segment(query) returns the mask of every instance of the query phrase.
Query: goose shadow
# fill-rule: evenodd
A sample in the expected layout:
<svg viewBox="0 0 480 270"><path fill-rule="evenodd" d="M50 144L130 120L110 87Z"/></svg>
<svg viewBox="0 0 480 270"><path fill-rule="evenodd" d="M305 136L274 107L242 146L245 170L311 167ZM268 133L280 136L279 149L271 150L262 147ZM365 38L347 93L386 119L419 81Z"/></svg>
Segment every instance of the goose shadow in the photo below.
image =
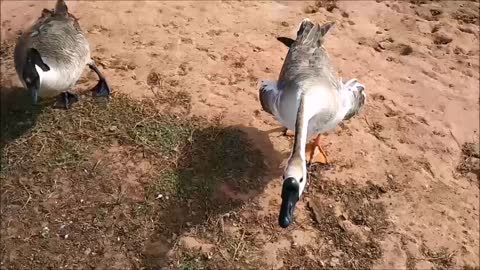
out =
<svg viewBox="0 0 480 270"><path fill-rule="evenodd" d="M37 118L44 108L42 105L31 105L28 93L24 88L11 85L2 85L0 89L0 102L1 106L0 113L0 147L3 152L4 147L8 142L12 141L21 136L33 127L36 123Z"/></svg>
<svg viewBox="0 0 480 270"><path fill-rule="evenodd" d="M241 126L223 127L210 126L193 134L190 147L182 151L183 158L172 176L176 185L178 199L164 205L163 210L157 221L156 228L146 244L143 253L143 265L148 269L159 269L168 263L167 253L175 246L176 238L197 225L207 225L209 221L218 219L222 215L238 210L249 201L261 193L271 178L271 169L278 168L282 160L281 154L275 150L268 136L269 132L264 132L252 127Z"/></svg>

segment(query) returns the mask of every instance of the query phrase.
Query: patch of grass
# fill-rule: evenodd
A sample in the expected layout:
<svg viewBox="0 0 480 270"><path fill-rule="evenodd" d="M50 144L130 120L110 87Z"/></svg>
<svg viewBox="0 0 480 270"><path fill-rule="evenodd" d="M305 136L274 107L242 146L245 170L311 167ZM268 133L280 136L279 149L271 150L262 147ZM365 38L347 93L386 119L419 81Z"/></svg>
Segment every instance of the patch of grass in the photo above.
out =
<svg viewBox="0 0 480 270"><path fill-rule="evenodd" d="M94 149L110 144L114 141L142 148L142 150L163 159L173 158L176 152L180 151L181 144L185 144L192 131L197 127L187 121L177 119L173 116L161 115L155 108L153 102L145 100L141 102L130 99L124 96L117 96L105 109L101 109L95 104L86 102L78 105L67 111L59 110L48 107L32 112L28 111L20 114L8 114L2 118L2 154L7 168L15 162L20 161L19 167L28 163L32 167L37 167L49 166L53 168L79 163L85 155ZM24 130L23 127L28 120L22 121L23 118L33 114L37 117L35 123L28 123L32 130ZM8 139L20 137L14 144L5 145ZM36 151L36 155L31 154Z"/></svg>
<svg viewBox="0 0 480 270"><path fill-rule="evenodd" d="M151 204L147 202L143 202L145 203L139 203L135 205L132 206L132 217L135 218L140 218L152 215L153 208Z"/></svg>
<svg viewBox="0 0 480 270"><path fill-rule="evenodd" d="M314 248L309 246L309 248L303 247L298 247L291 250L287 253L283 262L288 264L288 267L284 267L283 269L299 270L312 269L326 269L325 264L319 260L321 256L318 253L312 256L308 256L308 248L313 253Z"/></svg>
<svg viewBox="0 0 480 270"><path fill-rule="evenodd" d="M175 171L171 170L166 170L168 171L163 172L159 175L157 177L154 181L150 182L146 188L147 190L147 196L150 198L162 198L165 196L171 195L177 192L178 175Z"/></svg>
<svg viewBox="0 0 480 270"><path fill-rule="evenodd" d="M220 128L216 126L209 126L201 131L192 133L192 144L187 153L181 161L181 167L186 168L179 171L180 177L186 180L185 184L180 188L185 192L190 193L192 187L197 185L202 187L203 191L208 193L213 191L213 184L220 182L229 182L234 189L241 191L247 191L254 187L256 183L249 180L263 174L262 156L260 152L252 148L249 144L245 144L248 140L245 133L237 129L225 128Z"/></svg>
<svg viewBox="0 0 480 270"><path fill-rule="evenodd" d="M136 144L141 145L152 150L158 151L165 155L171 156L180 151L181 144L190 136L193 126L185 125L179 121L178 123L173 119L167 119L167 121L160 121L152 119L146 119L145 121L136 123L129 133L130 136L134 139Z"/></svg>
<svg viewBox="0 0 480 270"><path fill-rule="evenodd" d="M154 269L161 265L148 265L152 262L166 261L155 257L167 254L150 255L148 262L143 254L143 245L153 237L166 246L173 246L172 236L181 234L186 227L203 223L212 215L218 215L240 206L242 202L219 196L218 186L226 184L235 192L241 192L253 187L259 190L264 171L263 156L251 144L246 135L238 129L226 128L199 118L180 117L160 111L156 100L133 100L124 95L116 94L108 104L96 104L86 97L69 110L58 110L47 106L35 111L8 111L2 115L1 182L2 186L1 209L1 218L18 225L16 231L8 230L2 222L2 239L7 239L1 252L2 258L22 242L25 259L5 261L7 268L18 269L58 268L68 263L82 269L98 262L98 256L90 256L85 260L86 250L128 257L121 261L123 269L140 268L145 265ZM41 241L49 245L42 246L39 239L29 236L38 234L38 227L49 227L49 236ZM183 269L202 269L196 261L185 259ZM68 241L55 235L67 235L76 241ZM49 246L59 247L54 252ZM130 250L127 255L121 250Z"/></svg>
<svg viewBox="0 0 480 270"><path fill-rule="evenodd" d="M462 145L462 156L460 162L456 168L459 173L464 176L471 178L476 178L477 184L479 184L480 168L480 147L478 144L472 143L467 142Z"/></svg>
<svg viewBox="0 0 480 270"><path fill-rule="evenodd" d="M467 142L462 145L462 152L465 156L470 157L480 158L480 152L479 145L474 143L471 143Z"/></svg>
<svg viewBox="0 0 480 270"><path fill-rule="evenodd" d="M408 251L406 251L407 261L406 259L406 264L407 270L415 270L416 268L416 258Z"/></svg>
<svg viewBox="0 0 480 270"><path fill-rule="evenodd" d="M95 221L98 223L102 223L105 222L106 217L108 214L108 209L101 207L96 209Z"/></svg>
<svg viewBox="0 0 480 270"><path fill-rule="evenodd" d="M207 269L203 264L203 260L201 260L201 254L185 253L182 258L179 264L178 269L181 270L200 270Z"/></svg>
<svg viewBox="0 0 480 270"><path fill-rule="evenodd" d="M421 245L421 250L423 254L429 262L430 261L433 265L434 263L434 269L436 270L440 270L453 269L455 266L455 258L456 252L451 252L446 248L441 248L438 250L433 250L429 248L425 245Z"/></svg>
<svg viewBox="0 0 480 270"><path fill-rule="evenodd" d="M157 102L167 105L167 109L171 110L172 109L177 107L181 107L185 110L188 115L191 109L191 94L183 89L178 90L177 88L180 82L174 79L167 78L167 75L152 70L149 74L147 78L147 83L150 87L154 95Z"/></svg>

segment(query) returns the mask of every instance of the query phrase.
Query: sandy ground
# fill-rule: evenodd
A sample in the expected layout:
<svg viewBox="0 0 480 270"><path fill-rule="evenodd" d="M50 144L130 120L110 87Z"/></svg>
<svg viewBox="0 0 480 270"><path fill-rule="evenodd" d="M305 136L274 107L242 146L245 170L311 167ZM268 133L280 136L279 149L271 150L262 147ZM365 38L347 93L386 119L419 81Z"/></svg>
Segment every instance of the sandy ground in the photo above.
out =
<svg viewBox="0 0 480 270"><path fill-rule="evenodd" d="M362 237L375 237L382 251L372 266L377 269L431 268L439 265L435 255L445 251L456 267L479 267L479 195L478 176L474 172L461 174L457 169L463 158L462 147L466 142L478 145L479 119L479 3L470 1L363 1L337 2L333 9L318 6L315 2L199 1L146 2L136 1L73 1L68 3L71 12L77 16L91 43L93 57L100 63L114 91L126 93L134 97L153 96L146 80L152 71L163 74L177 88L189 92L192 97L191 114L212 118L222 114L223 124L242 128L263 153L268 169L263 190L234 195L250 204L239 212L246 220L253 215L263 220L266 227L274 229L279 205L283 163L288 156L291 144L272 117L261 111L257 88L259 79L276 79L288 49L276 40L277 36L294 37L299 22L306 17L318 22L337 21L325 44L339 73L346 78L356 77L367 87L368 95L366 107L361 114L324 137L325 148L332 162L330 167L321 169L320 176L310 178L310 187L297 207L295 224L287 230L265 229L252 236L264 246L250 253L270 269L290 268L296 263L287 258L306 258L330 244L316 222L317 204L325 204L324 185L333 182L362 188L371 184L390 187L374 201L382 204L388 229L380 236L372 236L368 224L350 223L347 229ZM2 43L15 37L19 31L38 17L42 8L53 7L55 1L1 1ZM185 247L209 246L216 244L187 231L180 237ZM19 85L11 67L2 62L2 85ZM335 267L342 256L341 248L335 247L340 250L317 265ZM232 236L248 224L232 224ZM84 89L85 82L94 77L90 72L77 88ZM120 268L135 268L126 260ZM339 202L333 201L328 207L336 209ZM111 255L123 263L123 255ZM2 258L2 263L8 265L8 258ZM307 253L294 253L301 248Z"/></svg>

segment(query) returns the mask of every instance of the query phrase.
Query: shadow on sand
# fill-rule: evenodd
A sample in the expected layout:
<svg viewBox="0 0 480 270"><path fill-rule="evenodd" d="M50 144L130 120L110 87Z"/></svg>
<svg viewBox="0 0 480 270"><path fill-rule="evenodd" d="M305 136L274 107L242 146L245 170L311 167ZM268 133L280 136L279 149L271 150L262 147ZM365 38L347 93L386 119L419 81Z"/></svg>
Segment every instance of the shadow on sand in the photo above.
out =
<svg viewBox="0 0 480 270"><path fill-rule="evenodd" d="M174 246L176 237L198 225L204 225L224 214L239 210L246 202L262 193L269 179L267 163L276 168L280 165L281 159L280 153L276 152L268 137L268 132L263 132L251 127L236 126L226 128L210 127L195 133L192 138L191 148L186 149L182 155L186 157L174 172L178 198L183 199L173 201L164 207L162 213L159 217L155 231L145 246L143 265L149 269L159 269L167 264L167 254Z"/></svg>
<svg viewBox="0 0 480 270"><path fill-rule="evenodd" d="M2 86L0 90L0 102L1 106L0 115L0 130L1 134L0 139L0 144L3 149L5 144L19 137L32 128L35 124L38 116L44 108L41 105L33 106L29 103L30 99L27 92L24 88L12 86L13 87L6 86Z"/></svg>

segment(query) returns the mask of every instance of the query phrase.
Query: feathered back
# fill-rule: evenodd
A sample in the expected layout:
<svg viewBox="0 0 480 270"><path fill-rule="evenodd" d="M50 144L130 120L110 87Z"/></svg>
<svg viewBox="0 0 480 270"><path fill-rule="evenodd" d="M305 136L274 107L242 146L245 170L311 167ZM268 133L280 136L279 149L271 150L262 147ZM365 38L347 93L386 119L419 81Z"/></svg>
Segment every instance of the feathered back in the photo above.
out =
<svg viewBox="0 0 480 270"><path fill-rule="evenodd" d="M319 47L323 44L324 38L329 31L334 25L334 22L329 22L321 26L319 24L315 24L308 19L304 19L301 23L298 31L297 32L297 38L296 43L303 44L309 46L314 46Z"/></svg>
<svg viewBox="0 0 480 270"><path fill-rule="evenodd" d="M278 87L279 89L288 88L288 84L295 84L299 81L305 81L311 79L317 80L322 84L332 85L335 87L339 87L338 81L329 60L328 55L323 47L325 37L335 23L331 22L321 25L315 24L308 19L304 19L300 24L297 34L297 38L291 45L280 73Z"/></svg>
<svg viewBox="0 0 480 270"><path fill-rule="evenodd" d="M311 43L315 44L315 42L311 42L311 40L318 40L316 46L320 46L323 42L323 38L334 24L334 22L330 22L320 27L319 25L314 25L309 19L304 19L301 23L297 32L297 40L299 40L300 44L304 43ZM284 44L286 46L290 48L294 44L296 40L286 37L277 37L277 40ZM312 34L309 38L309 33L316 33L316 35ZM314 27L319 27L320 29L318 30Z"/></svg>
<svg viewBox="0 0 480 270"><path fill-rule="evenodd" d="M24 64L26 60L26 53L31 48L35 48L47 64L54 67L76 66L84 68L85 63L90 57L90 50L88 42L81 29L77 19L73 15L68 12L68 8L64 0L58 0L53 10L43 9L41 15L35 23L24 31L17 41L14 53L16 71L21 73Z"/></svg>

